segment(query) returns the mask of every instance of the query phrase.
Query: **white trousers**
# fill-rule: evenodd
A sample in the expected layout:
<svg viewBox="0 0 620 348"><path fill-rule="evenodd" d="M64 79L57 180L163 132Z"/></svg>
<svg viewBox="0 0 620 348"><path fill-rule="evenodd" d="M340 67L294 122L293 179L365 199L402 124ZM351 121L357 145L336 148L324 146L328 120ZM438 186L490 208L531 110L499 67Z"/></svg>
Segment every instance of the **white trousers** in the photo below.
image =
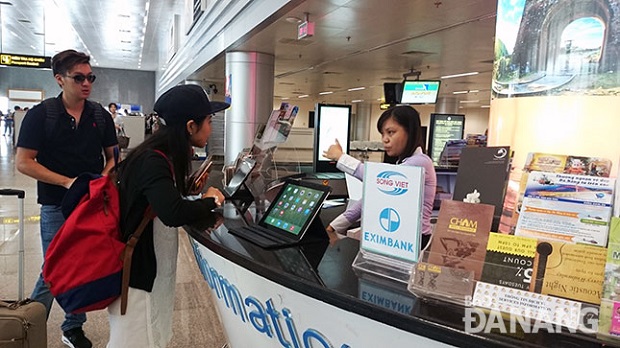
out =
<svg viewBox="0 0 620 348"><path fill-rule="evenodd" d="M142 347L147 348L166 348L172 337L172 324L178 248L178 229L166 227L157 217L154 221L154 243L157 271L152 291L148 292L130 287L128 294L128 303L126 315L120 315L121 300L119 298L108 307L108 313L110 329L110 338L106 348Z"/></svg>

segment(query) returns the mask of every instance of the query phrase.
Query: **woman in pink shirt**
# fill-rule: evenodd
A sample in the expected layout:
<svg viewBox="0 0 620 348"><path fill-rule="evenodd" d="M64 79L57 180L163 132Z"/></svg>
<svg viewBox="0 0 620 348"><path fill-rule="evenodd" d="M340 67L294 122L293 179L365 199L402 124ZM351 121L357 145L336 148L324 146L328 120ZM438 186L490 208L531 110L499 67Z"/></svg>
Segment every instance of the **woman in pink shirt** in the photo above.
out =
<svg viewBox="0 0 620 348"><path fill-rule="evenodd" d="M395 106L385 111L380 117L377 123L377 127L382 136L382 141L386 155L397 158L397 164L423 167L425 171L424 182L424 195L422 215L422 234L421 247L425 247L430 239L432 228L430 220L435 196L436 184L436 176L434 166L430 157L425 154L424 144L422 143L421 124L419 113L413 108L409 106ZM360 161L344 153L337 139L335 144L331 145L328 150L323 152L324 157L337 161L337 168L363 181L364 167ZM330 232L345 233L349 226L361 218L362 208L362 201L358 201L350 206L346 211L331 222L327 229Z"/></svg>

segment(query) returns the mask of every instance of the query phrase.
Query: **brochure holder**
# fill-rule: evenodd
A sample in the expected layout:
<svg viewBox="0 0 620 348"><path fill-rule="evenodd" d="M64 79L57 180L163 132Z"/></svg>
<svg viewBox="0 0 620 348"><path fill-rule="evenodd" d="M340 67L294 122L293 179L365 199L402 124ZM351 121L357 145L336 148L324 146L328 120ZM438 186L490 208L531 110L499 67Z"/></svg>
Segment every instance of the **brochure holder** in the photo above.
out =
<svg viewBox="0 0 620 348"><path fill-rule="evenodd" d="M355 271L368 273L375 276L387 278L398 282L407 283L411 277L411 271L414 263L397 259L384 255L374 253L367 251L361 249L354 260L352 266Z"/></svg>
<svg viewBox="0 0 620 348"><path fill-rule="evenodd" d="M536 281L535 276L531 274L531 270L521 266L508 266L492 264L491 274L484 273L485 266L489 269L485 262L469 262L469 269L455 268L426 262L429 258L431 253L427 251L423 253L421 260L413 265L407 288L412 293L422 299L443 301L466 307L477 307L481 313L496 312L503 318L516 317L518 321L537 324L545 323L564 327L570 330L579 330L590 333L597 325L592 325L594 317L598 318L599 306L594 304L529 291L530 283ZM474 269L483 270L482 277L485 281L475 279L477 273ZM501 279L512 279L516 281L503 280Z"/></svg>

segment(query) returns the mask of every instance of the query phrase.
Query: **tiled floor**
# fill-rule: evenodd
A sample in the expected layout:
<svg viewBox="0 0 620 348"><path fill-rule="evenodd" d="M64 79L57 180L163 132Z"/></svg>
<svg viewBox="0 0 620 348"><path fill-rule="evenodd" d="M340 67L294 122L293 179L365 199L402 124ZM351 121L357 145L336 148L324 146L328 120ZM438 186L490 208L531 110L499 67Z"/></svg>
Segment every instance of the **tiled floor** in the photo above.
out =
<svg viewBox="0 0 620 348"><path fill-rule="evenodd" d="M183 231L180 235L180 244L174 317L174 335L169 348L222 347L226 341L216 310L211 301L211 293L197 266L186 235ZM39 232L39 207L36 202L36 182L18 172L14 166L13 150L10 138L0 135L0 188L18 188L26 191L25 212L25 296L30 294L41 267L42 256ZM17 236L18 226L17 222L18 208L16 198L0 197L0 299L15 299L17 295ZM84 327L86 334L93 342L93 347L105 347L108 335L107 315L105 311L88 313L88 320ZM60 340L61 334L60 327L64 314L58 305L54 305L48 323L48 348L66 347Z"/></svg>

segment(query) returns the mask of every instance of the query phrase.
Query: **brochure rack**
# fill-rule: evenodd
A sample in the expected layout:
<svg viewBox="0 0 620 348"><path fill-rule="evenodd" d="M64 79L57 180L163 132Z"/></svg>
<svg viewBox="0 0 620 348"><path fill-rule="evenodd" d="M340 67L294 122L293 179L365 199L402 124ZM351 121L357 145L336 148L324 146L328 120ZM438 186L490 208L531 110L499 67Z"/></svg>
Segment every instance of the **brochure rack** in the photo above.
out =
<svg viewBox="0 0 620 348"><path fill-rule="evenodd" d="M596 332L596 324L598 320L599 306L595 304L529 291L530 282L536 282L535 275L531 274L531 269L523 266L514 266L492 265L493 275L484 274L485 281L474 279L474 271L433 264L421 260L428 260L430 252L424 252L420 261L413 265L408 285L408 290L420 298L438 300L452 303L466 307L476 307L482 309L480 313L496 313L499 318L515 318L520 323L554 326L591 333ZM512 277L522 278L522 282L511 282L500 280ZM483 270L487 264L480 261L480 266Z"/></svg>
<svg viewBox="0 0 620 348"><path fill-rule="evenodd" d="M382 255L360 249L352 265L353 269L360 272L366 272L375 276L383 277L407 284L406 283L410 280L413 263Z"/></svg>

